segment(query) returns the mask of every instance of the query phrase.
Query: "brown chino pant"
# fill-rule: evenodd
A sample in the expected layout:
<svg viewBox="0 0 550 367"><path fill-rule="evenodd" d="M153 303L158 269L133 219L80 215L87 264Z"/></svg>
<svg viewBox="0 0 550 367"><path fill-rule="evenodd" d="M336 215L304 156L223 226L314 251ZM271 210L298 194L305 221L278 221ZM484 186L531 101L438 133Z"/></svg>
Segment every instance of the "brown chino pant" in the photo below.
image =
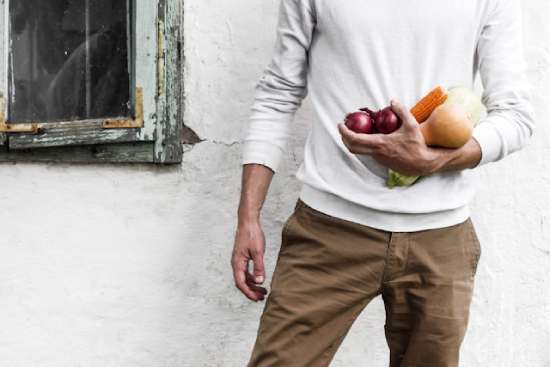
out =
<svg viewBox="0 0 550 367"><path fill-rule="evenodd" d="M390 352L390 367L458 367L460 346L467 328L475 274L481 252L479 240L470 218L459 224L447 227L413 232L388 232L327 215L308 206L298 198L294 211L283 226L281 245L257 333L256 341L247 367L320 367L329 365L355 319L373 298L381 293L387 314L384 329Z"/></svg>

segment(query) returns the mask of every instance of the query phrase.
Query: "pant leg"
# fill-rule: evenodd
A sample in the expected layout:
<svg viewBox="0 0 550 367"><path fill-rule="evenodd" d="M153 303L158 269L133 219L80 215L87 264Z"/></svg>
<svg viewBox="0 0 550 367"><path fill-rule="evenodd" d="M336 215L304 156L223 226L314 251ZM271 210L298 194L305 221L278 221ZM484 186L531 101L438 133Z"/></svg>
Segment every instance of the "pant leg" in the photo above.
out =
<svg viewBox="0 0 550 367"><path fill-rule="evenodd" d="M319 367L328 366L355 319L380 289L385 261L386 249L389 233L330 216L315 210L299 200L295 210L284 226L281 245L263 312L261 316L257 336L247 367Z"/></svg>
<svg viewBox="0 0 550 367"><path fill-rule="evenodd" d="M460 347L467 328L475 274L481 252L480 245L471 220L469 219L464 222L453 226L432 230L395 234L397 239L391 238L389 248L388 267L383 283L382 294L386 310L386 337L390 350L390 367L458 367Z"/></svg>

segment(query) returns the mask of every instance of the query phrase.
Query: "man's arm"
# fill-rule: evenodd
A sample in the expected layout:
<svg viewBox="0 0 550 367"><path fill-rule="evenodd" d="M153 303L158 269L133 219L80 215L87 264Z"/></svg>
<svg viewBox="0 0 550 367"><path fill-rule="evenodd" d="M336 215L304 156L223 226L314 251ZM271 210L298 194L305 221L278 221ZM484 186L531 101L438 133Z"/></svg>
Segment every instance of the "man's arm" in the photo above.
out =
<svg viewBox="0 0 550 367"><path fill-rule="evenodd" d="M475 167L499 160L525 146L534 133L535 119L531 102L530 85L527 79L527 65L523 51L522 28L522 16L520 0L500 0L493 3L481 32L476 53L477 65L484 88L483 95L483 102L487 107L487 117L475 128L472 139L463 147L455 150L447 149L434 149L431 153L432 160L431 172L458 170Z"/></svg>
<svg viewBox="0 0 550 367"><path fill-rule="evenodd" d="M455 149L437 148L428 148L428 152L427 169L428 173L432 173L450 171L458 171L469 168L473 168L477 166L481 160L481 148L478 142L473 137L465 144L460 148Z"/></svg>
<svg viewBox="0 0 550 367"><path fill-rule="evenodd" d="M486 117L475 127L473 137L480 144L482 152L481 160L478 166L497 161L512 153L517 151L524 147L532 136L535 128L535 116L531 102L531 86L527 78L527 64L525 59L523 43L521 0L500 0L487 3L492 5L489 10L479 37L476 53L476 66L479 71L484 90L482 98L488 112Z"/></svg>
<svg viewBox="0 0 550 367"><path fill-rule="evenodd" d="M456 149L434 148L430 149L433 159L431 167L431 173L467 169L476 167L479 163L481 159L481 148L478 142L472 137L463 147Z"/></svg>
<svg viewBox="0 0 550 367"><path fill-rule="evenodd" d="M432 172L472 168L499 160L510 154L523 148L534 133L535 125L534 111L531 105L530 85L527 79L527 65L523 51L521 0L501 0L492 2L483 25L477 46L476 67L479 71L484 89L482 99L488 110L487 115L474 130L472 139L462 148L455 150L445 150L437 149L432 152L433 159Z"/></svg>
<svg viewBox="0 0 550 367"><path fill-rule="evenodd" d="M260 223L260 213L268 191L274 172L265 166L258 164L243 164L241 196L238 211L238 222L231 261L235 285L245 296L254 301L263 300L267 290L259 285L265 280L265 272L263 259L265 251L265 238ZM248 271L248 263L252 260L254 265L253 274Z"/></svg>
<svg viewBox="0 0 550 367"><path fill-rule="evenodd" d="M277 39L272 59L270 63L265 69L256 87L255 94L248 125L243 140L242 164L255 163L264 165L277 172L291 131L290 126L296 113L307 93L308 54L316 24L315 8L312 0L281 0L279 11L279 18L277 30Z"/></svg>
<svg viewBox="0 0 550 367"><path fill-rule="evenodd" d="M258 220L260 216L261 209L265 200L274 172L266 166L259 164L246 164L243 165L241 194L238 212L239 225Z"/></svg>
<svg viewBox="0 0 550 367"><path fill-rule="evenodd" d="M260 80L256 86L256 91L248 128L245 132L242 149L243 180L241 198L238 213L239 218L232 259L233 272L236 286L250 299L255 301L263 300L266 290L258 286L265 278L264 262L265 240L259 221L260 214L273 174L277 171L286 146L290 130L290 125L307 92L308 53L316 23L315 8L312 0L281 0L280 4L276 43L271 63L266 67ZM247 271L247 265L251 259L254 263L253 275Z"/></svg>

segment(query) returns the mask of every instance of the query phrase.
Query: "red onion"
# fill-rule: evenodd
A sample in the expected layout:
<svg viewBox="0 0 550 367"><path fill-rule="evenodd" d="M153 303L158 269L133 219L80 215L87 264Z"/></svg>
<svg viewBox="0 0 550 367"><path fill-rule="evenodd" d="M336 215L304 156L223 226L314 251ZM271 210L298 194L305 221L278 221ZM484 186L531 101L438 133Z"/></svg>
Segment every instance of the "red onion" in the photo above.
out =
<svg viewBox="0 0 550 367"><path fill-rule="evenodd" d="M362 133L371 134L373 130L374 125L374 121L370 113L362 111L351 113L346 116L345 125L351 130L357 133Z"/></svg>
<svg viewBox="0 0 550 367"><path fill-rule="evenodd" d="M399 129L402 124L402 122L389 106L376 112L367 107L363 107L357 112L347 114L345 123L348 128L353 131L359 133L375 134L378 133L389 134Z"/></svg>
<svg viewBox="0 0 550 367"><path fill-rule="evenodd" d="M389 134L400 128L402 122L399 118L393 111L391 107L387 107L373 114L374 124L378 133Z"/></svg>

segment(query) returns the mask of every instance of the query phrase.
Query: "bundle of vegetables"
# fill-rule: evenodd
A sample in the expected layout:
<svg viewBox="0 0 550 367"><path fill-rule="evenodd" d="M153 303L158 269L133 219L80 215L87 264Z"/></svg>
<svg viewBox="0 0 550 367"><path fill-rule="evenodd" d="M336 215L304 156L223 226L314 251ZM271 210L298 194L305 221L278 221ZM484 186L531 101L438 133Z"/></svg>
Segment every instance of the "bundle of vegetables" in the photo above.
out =
<svg viewBox="0 0 550 367"><path fill-rule="evenodd" d="M448 90L445 101L434 108L425 121L420 119L413 113L421 125L421 131L428 146L435 146L447 148L460 148L471 138L474 128L480 121L484 108L480 98L469 89L465 87L453 87ZM401 174L389 168L388 177L386 182L387 186L391 188L399 186L409 186L415 183L421 176L409 176Z"/></svg>
<svg viewBox="0 0 550 367"><path fill-rule="evenodd" d="M480 120L484 107L479 97L466 87L454 87L448 90L442 87L438 86L422 99L411 109L411 113L420 124L421 131L428 146L437 146L447 148L458 148L462 146L471 138L474 127ZM390 134L401 126L401 121L393 112L389 106L377 112L364 108L359 111L347 115L345 123L347 127L356 132L369 134L378 133ZM411 186L421 177L404 175L389 169L386 185L391 188L398 186Z"/></svg>

